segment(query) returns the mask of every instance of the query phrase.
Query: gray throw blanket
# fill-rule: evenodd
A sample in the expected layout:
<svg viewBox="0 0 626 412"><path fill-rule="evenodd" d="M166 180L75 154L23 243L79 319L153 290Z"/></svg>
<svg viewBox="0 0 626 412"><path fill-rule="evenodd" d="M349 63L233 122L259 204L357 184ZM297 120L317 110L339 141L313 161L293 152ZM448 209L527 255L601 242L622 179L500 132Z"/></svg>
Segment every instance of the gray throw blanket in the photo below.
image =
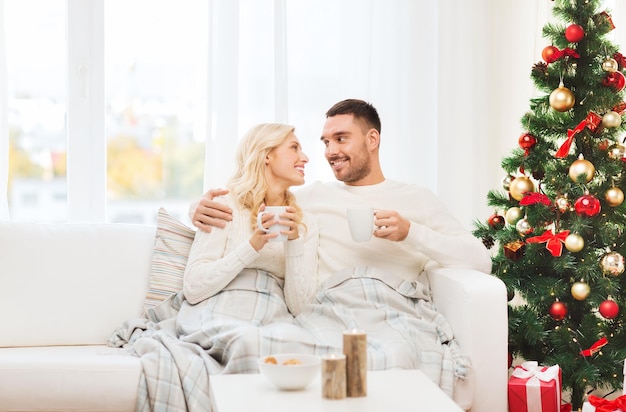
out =
<svg viewBox="0 0 626 412"><path fill-rule="evenodd" d="M435 310L423 285L418 282L409 282L392 275L380 273L372 268L357 268L335 275L321 285L315 301L294 318L287 309L280 280L263 271L245 270L220 293L195 305L189 304L180 292L146 313L147 318L126 321L112 334L108 342L110 346L128 348L129 352L140 357L143 370L137 411L216 411L211 393L209 375L222 373L258 373L257 358L274 353L305 353L318 355L342 352L342 334L344 330L356 328L367 332L369 370L401 369L420 369L452 398L455 379L467 377L469 364L461 353L446 319Z"/></svg>

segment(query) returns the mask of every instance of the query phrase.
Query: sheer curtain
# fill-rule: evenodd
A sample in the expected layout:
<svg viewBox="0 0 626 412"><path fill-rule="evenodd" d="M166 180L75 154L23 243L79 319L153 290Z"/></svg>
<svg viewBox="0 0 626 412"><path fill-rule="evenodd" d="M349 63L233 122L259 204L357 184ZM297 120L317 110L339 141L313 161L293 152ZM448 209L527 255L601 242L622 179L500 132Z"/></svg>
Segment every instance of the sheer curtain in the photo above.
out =
<svg viewBox="0 0 626 412"><path fill-rule="evenodd" d="M9 143L7 119L7 84L6 61L5 40L3 24L0 27L0 220L8 220L9 216L8 201L7 197L8 189L8 157ZM4 22L4 0L0 0L0 22Z"/></svg>
<svg viewBox="0 0 626 412"><path fill-rule="evenodd" d="M293 124L306 152L311 159L307 169L307 181L335 179L323 156L323 147L319 139L325 118L324 112L336 102L346 98L359 98L372 102L379 110L382 120L382 160L387 177L422 183L436 190L437 124L437 3L428 1L398 0L391 3L380 0L306 0L295 2L280 0L241 0L237 2L213 1L211 9L212 26L209 59L209 125L208 130L205 186L209 188L223 185L231 170L236 140L252 125L259 122L278 121Z"/></svg>

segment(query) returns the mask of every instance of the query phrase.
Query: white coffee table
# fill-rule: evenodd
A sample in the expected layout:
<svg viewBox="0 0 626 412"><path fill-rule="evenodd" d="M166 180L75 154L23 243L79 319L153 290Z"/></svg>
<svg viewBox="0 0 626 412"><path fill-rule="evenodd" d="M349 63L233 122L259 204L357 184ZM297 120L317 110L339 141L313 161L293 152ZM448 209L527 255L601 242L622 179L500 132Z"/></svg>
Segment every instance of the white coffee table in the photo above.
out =
<svg viewBox="0 0 626 412"><path fill-rule="evenodd" d="M461 408L446 395L422 372L417 370L392 370L388 371L369 371L367 377L367 396L359 398L347 398L340 400L324 400L321 395L321 377L303 391L280 391L259 374L212 375L210 379L216 404L219 412L240 412L244 411L267 412L380 412L384 411L403 412L407 411L450 412L462 412Z"/></svg>

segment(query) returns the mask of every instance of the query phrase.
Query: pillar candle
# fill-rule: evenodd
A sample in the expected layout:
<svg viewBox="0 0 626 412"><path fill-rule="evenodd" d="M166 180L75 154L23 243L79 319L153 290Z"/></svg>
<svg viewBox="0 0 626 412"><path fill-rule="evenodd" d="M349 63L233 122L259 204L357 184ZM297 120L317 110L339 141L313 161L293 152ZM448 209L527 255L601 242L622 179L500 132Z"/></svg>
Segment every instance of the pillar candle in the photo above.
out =
<svg viewBox="0 0 626 412"><path fill-rule="evenodd" d="M353 329L343 332L343 352L346 358L346 384L347 390L346 392L348 397L361 397L366 396L367 392L367 337L365 332L360 330Z"/></svg>
<svg viewBox="0 0 626 412"><path fill-rule="evenodd" d="M329 354L321 357L322 390L322 397L328 399L344 399L346 396L346 357L342 354Z"/></svg>

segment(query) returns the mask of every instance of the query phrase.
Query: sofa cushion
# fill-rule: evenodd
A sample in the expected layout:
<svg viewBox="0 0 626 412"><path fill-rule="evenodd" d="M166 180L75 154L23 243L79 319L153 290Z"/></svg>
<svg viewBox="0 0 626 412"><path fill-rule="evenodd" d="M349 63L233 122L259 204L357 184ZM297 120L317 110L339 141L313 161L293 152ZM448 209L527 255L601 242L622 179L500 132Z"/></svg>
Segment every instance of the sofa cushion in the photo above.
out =
<svg viewBox="0 0 626 412"><path fill-rule="evenodd" d="M182 289L184 272L190 248L195 236L195 231L185 225L168 213L164 208L160 208L157 215L157 225L152 258L149 285L145 300L144 308L149 309L162 301Z"/></svg>
<svg viewBox="0 0 626 412"><path fill-rule="evenodd" d="M0 411L64 411L134 411L137 398L137 390L141 372L140 358L125 354L122 349L117 349L100 346L63 346L59 347L0 348L0 389Z"/></svg>
<svg viewBox="0 0 626 412"><path fill-rule="evenodd" d="M0 306L1 320L0 347L96 344L104 344L114 329L127 319L141 316L148 282L155 229L147 226L124 224L64 223L52 224L0 222Z"/></svg>

